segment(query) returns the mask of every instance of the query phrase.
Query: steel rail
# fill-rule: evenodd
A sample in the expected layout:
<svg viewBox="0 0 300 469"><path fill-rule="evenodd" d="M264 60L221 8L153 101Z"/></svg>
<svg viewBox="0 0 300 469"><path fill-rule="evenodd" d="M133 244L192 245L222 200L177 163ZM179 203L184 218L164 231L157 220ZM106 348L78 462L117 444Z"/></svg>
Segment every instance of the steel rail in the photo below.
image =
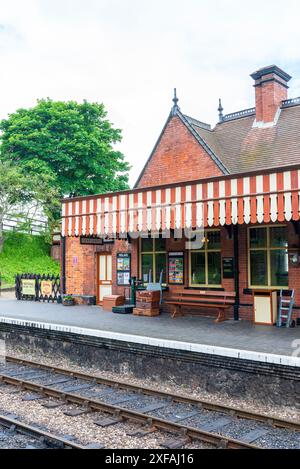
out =
<svg viewBox="0 0 300 469"><path fill-rule="evenodd" d="M7 356L6 360L13 363L35 367L41 369L55 372L70 376L74 378L80 379L88 381L92 381L96 384L101 384L121 389L128 390L139 393L142 392L143 394L167 399L171 399L175 402L183 403L200 407L207 410L229 413L232 416L268 423L275 427L290 429L296 431L300 431L300 422L296 422L253 412L231 406L224 405L194 398L187 397L183 395L169 392L156 390L152 388L131 384L121 381L103 378L99 376L66 369L38 363L38 362L21 359L15 357Z"/></svg>
<svg viewBox="0 0 300 469"><path fill-rule="evenodd" d="M232 449L259 449L254 445L213 433L196 428L187 426L183 424L179 424L149 415L141 413L95 399L93 399L43 385L37 384L1 373L0 376L0 382L12 385L17 386L21 389L40 393L45 396L61 400L62 404L75 404L81 406L87 412L97 411L111 414L121 422L127 420L144 425L153 430L160 430L178 434L188 439L195 440L199 440L217 447Z"/></svg>
<svg viewBox="0 0 300 469"><path fill-rule="evenodd" d="M50 446L55 446L55 448L76 449L85 449L85 447L79 444L45 431L41 430L36 427L22 422L18 420L7 417L3 415L0 415L0 426L10 429L13 428L17 432L24 435L33 437L46 444Z"/></svg>

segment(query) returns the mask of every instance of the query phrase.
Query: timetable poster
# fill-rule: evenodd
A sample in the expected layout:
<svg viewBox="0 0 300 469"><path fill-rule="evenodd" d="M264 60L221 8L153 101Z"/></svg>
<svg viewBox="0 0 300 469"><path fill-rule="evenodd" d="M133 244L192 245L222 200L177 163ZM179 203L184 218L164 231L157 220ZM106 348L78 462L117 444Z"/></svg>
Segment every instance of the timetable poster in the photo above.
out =
<svg viewBox="0 0 300 469"><path fill-rule="evenodd" d="M130 285L131 273L131 255L127 253L118 253L117 256L117 282L118 286L128 286Z"/></svg>
<svg viewBox="0 0 300 469"><path fill-rule="evenodd" d="M169 284L173 284L182 285L184 282L184 253L182 252L180 253L169 253L169 263L168 268Z"/></svg>

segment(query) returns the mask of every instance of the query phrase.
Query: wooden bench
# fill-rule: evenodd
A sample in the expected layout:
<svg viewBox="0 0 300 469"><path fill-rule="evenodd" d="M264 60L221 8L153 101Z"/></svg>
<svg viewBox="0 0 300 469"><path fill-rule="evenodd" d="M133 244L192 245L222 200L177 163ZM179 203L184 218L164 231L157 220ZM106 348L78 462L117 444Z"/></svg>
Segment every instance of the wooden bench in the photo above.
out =
<svg viewBox="0 0 300 469"><path fill-rule="evenodd" d="M235 303L236 292L218 291L192 291L182 290L181 292L177 292L171 297L167 299L163 303L174 306L174 310L170 317L174 318L184 316L184 314L194 314L190 311L185 313L182 310L183 307L198 308L211 308L218 311L218 316L215 322L218 323L226 321L226 317L225 313L228 308L232 307Z"/></svg>

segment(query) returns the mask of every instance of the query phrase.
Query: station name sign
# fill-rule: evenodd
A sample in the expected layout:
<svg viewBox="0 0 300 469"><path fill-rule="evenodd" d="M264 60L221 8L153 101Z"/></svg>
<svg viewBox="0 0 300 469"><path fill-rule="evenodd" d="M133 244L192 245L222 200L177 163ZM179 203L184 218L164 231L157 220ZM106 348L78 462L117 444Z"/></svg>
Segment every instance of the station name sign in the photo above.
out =
<svg viewBox="0 0 300 469"><path fill-rule="evenodd" d="M80 239L80 244L83 245L96 245L113 244L114 242L114 240L113 239L105 238L89 237L85 236L81 236Z"/></svg>

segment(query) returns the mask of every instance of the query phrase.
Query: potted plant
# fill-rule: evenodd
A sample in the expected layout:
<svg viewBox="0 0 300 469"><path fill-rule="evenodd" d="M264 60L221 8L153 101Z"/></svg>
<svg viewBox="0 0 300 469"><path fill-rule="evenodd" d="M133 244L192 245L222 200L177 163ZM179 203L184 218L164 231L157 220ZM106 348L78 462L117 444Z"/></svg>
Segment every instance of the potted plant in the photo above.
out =
<svg viewBox="0 0 300 469"><path fill-rule="evenodd" d="M74 298L70 295L66 295L63 297L62 304L65 306L74 306L75 302Z"/></svg>

